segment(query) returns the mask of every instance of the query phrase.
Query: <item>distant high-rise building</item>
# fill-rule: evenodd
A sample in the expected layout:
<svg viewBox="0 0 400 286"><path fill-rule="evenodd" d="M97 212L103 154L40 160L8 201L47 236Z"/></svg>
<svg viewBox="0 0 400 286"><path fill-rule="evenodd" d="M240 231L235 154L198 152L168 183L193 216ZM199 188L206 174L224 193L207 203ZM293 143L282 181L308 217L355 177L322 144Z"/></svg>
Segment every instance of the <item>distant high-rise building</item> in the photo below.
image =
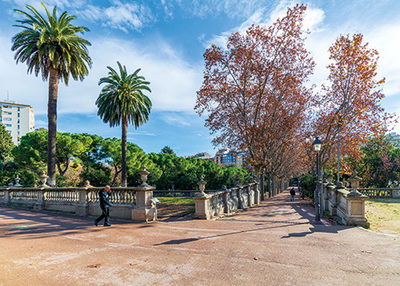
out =
<svg viewBox="0 0 400 286"><path fill-rule="evenodd" d="M11 134L13 142L16 146L20 144L20 138L26 134L35 130L34 121L34 115L32 107L29 105L23 104L19 104L14 101L5 100L0 102L0 122L4 125L6 130Z"/></svg>
<svg viewBox="0 0 400 286"><path fill-rule="evenodd" d="M228 149L220 149L216 154L214 158L214 161L221 166L225 166L234 165L242 169L244 161L244 157L242 153L238 153L233 151L231 151Z"/></svg>
<svg viewBox="0 0 400 286"><path fill-rule="evenodd" d="M214 162L221 166L223 165L223 160L222 162L223 156L229 152L229 149L225 149L227 148L223 149L220 149L216 154L214 158Z"/></svg>

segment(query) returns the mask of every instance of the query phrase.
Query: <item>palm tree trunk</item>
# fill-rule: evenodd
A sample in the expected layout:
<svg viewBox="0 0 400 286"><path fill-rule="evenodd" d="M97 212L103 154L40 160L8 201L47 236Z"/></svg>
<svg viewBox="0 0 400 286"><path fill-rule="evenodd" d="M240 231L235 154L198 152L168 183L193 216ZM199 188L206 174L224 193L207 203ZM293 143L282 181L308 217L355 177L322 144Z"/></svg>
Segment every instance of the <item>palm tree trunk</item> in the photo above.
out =
<svg viewBox="0 0 400 286"><path fill-rule="evenodd" d="M127 176L126 157L126 153L127 133L127 119L128 118L124 117L122 119L122 140L121 147L122 151L121 166L122 171L121 175L121 179L122 187L126 187L127 185Z"/></svg>
<svg viewBox="0 0 400 286"><path fill-rule="evenodd" d="M58 85L58 71L51 66L49 68L50 72L49 83L48 106L48 162L47 166L48 174L48 183L51 187L56 185L56 136L57 114L57 107Z"/></svg>

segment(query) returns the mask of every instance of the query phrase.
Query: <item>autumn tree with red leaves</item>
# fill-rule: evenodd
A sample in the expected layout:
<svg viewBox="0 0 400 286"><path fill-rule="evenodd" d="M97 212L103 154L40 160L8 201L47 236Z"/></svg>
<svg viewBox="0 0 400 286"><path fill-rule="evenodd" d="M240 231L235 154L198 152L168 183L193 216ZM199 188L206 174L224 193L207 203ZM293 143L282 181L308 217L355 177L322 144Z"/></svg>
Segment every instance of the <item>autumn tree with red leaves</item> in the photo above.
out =
<svg viewBox="0 0 400 286"><path fill-rule="evenodd" d="M281 176L286 170L282 171L288 160L295 160L299 156L291 156L293 147L298 145L299 133L305 121L311 95L311 88L304 86L313 71L315 64L304 46L305 39L302 24L306 6L298 5L288 9L286 16L278 20L269 27L251 26L244 35L237 32L231 35L228 40L226 49L213 45L204 53L205 61L204 79L200 90L198 91L195 109L199 115L207 115L206 125L216 137L212 142L216 145L221 145L247 154L247 162L251 164L258 173L264 168L273 175Z"/></svg>
<svg viewBox="0 0 400 286"><path fill-rule="evenodd" d="M320 166L324 166L337 158L338 136L340 136L340 153L342 158L348 155L354 158L360 158L359 147L367 142L368 137L383 134L388 128L389 123L393 120L393 115L385 113L380 104L385 95L378 88L386 79L376 79L377 73L378 51L368 48L368 43L363 43L363 35L356 34L351 37L348 35L339 37L329 50L332 63L327 67L330 72L328 79L330 82L330 86L323 86L322 92L317 101L316 112L309 130L309 137L319 136L323 143L320 155ZM350 172L344 166L345 171Z"/></svg>

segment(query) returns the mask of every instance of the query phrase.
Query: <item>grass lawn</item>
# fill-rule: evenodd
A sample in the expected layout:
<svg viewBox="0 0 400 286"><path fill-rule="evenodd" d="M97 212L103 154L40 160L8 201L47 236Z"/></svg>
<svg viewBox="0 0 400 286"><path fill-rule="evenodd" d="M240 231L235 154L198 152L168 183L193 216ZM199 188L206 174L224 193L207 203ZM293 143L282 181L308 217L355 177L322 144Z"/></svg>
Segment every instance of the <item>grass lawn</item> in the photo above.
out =
<svg viewBox="0 0 400 286"><path fill-rule="evenodd" d="M161 203L170 203L187 204L194 204L194 198L188 197L157 197Z"/></svg>
<svg viewBox="0 0 400 286"><path fill-rule="evenodd" d="M372 230L400 235L400 199L370 199L366 201L365 210L366 208L366 216L370 224L370 229Z"/></svg>

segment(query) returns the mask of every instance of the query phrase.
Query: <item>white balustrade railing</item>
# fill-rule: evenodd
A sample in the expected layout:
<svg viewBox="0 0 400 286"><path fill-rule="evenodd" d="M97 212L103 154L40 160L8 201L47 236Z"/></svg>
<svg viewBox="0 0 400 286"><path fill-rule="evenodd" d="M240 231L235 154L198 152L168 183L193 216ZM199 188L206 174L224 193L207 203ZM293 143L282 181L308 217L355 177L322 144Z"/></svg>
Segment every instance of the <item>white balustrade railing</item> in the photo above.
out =
<svg viewBox="0 0 400 286"><path fill-rule="evenodd" d="M252 183L245 186L240 186L212 193L209 193L195 197L195 210L194 218L208 219L234 213L241 209L245 209L254 205L260 203L260 191L257 183Z"/></svg>

